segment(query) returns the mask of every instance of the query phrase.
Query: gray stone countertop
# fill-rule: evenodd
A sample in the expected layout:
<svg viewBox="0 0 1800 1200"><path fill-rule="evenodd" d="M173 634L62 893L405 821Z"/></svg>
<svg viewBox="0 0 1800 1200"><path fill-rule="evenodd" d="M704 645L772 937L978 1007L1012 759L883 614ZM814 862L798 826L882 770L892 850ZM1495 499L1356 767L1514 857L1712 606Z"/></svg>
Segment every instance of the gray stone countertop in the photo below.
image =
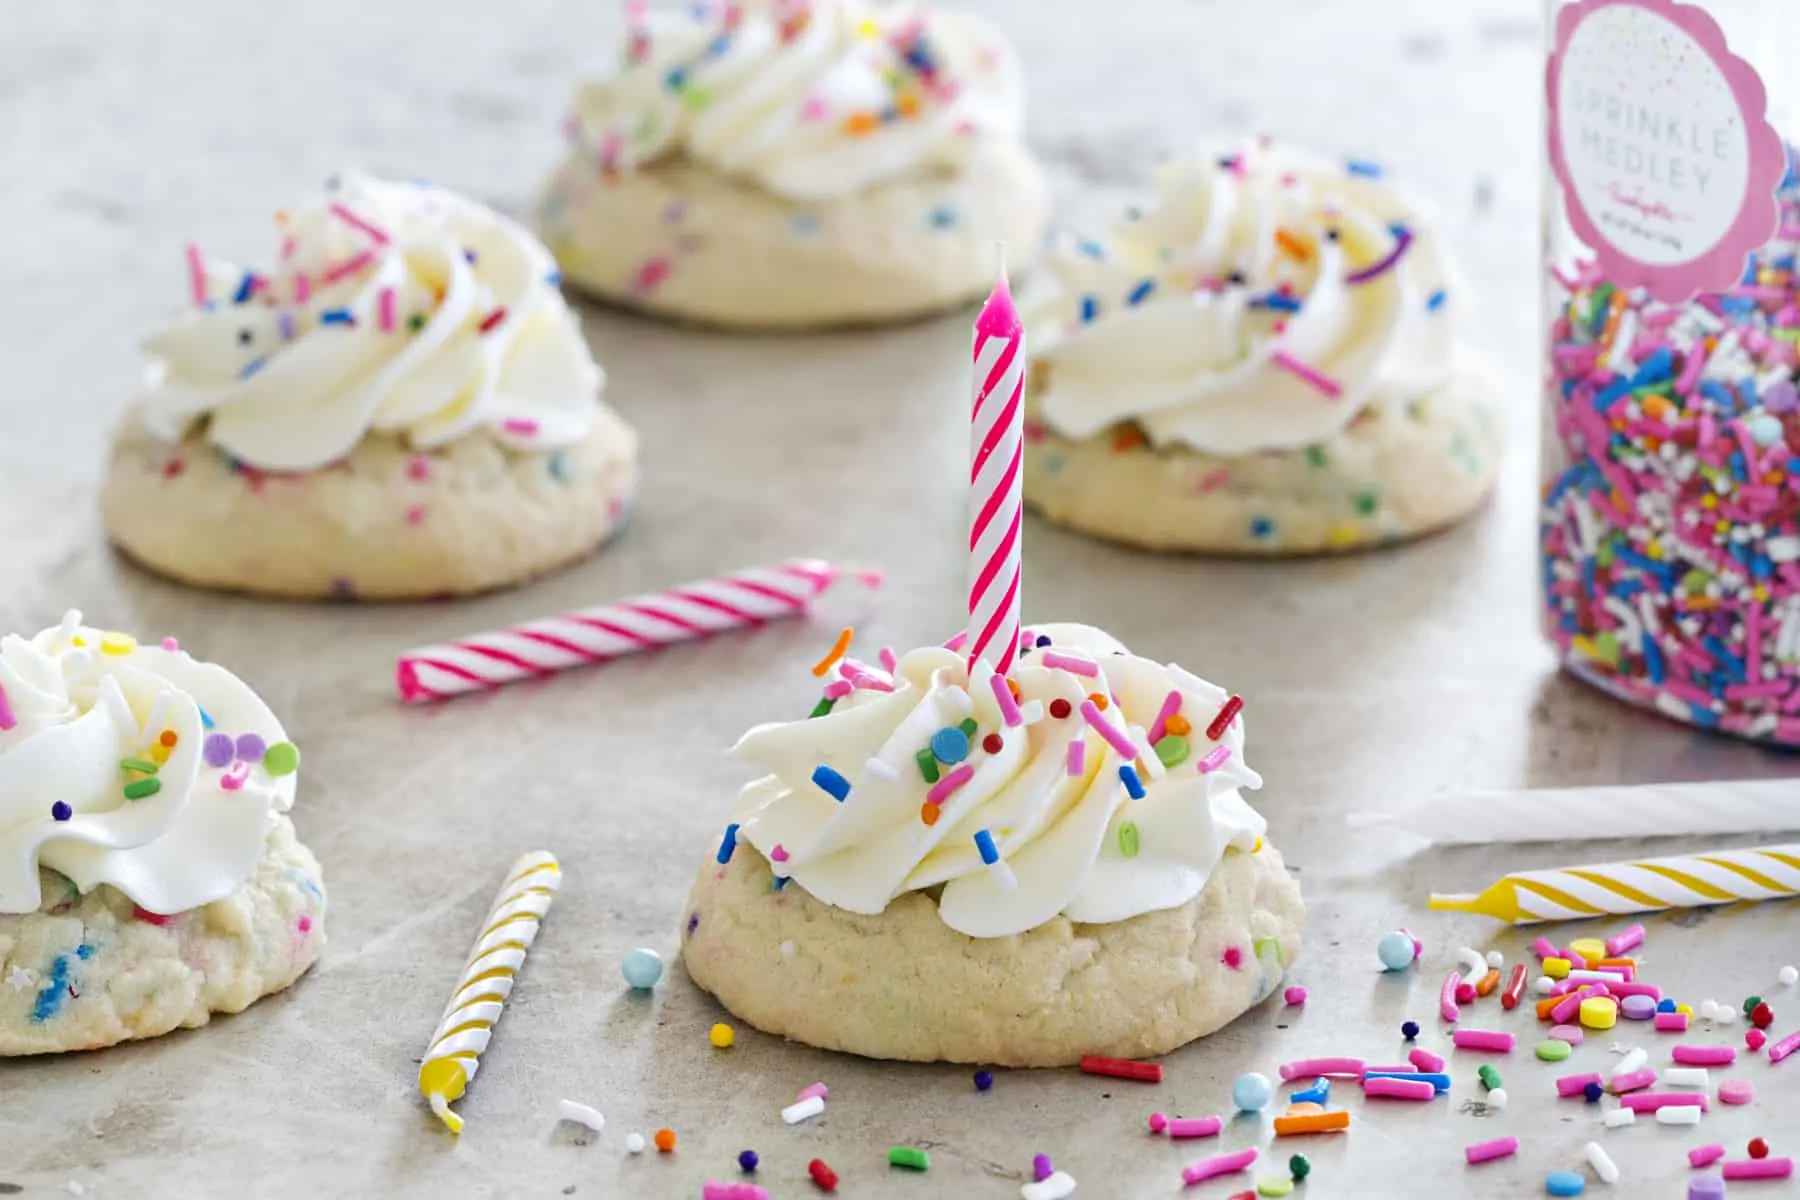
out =
<svg viewBox="0 0 1800 1200"><path fill-rule="evenodd" d="M825 1157L852 1198L1015 1197L1035 1151L1050 1152L1092 1198L1176 1196L1180 1164L1209 1150L1147 1141L1146 1114L1221 1111L1235 1075L1311 1053L1398 1054L1401 1019L1427 1019L1453 946L1525 947L1518 934L1423 912L1426 891L1472 889L1515 867L1619 856L1628 844L1407 855L1387 835L1344 827L1345 813L1414 803L1443 789L1793 775L1793 759L1696 734L1622 707L1557 674L1534 626L1538 6L1528 0L990 1L1031 68L1032 140L1052 169L1067 219L1108 213L1164 153L1204 136L1267 132L1387 163L1440 205L1483 304L1472 336L1505 374L1513 443L1497 502L1464 528L1409 548L1339 561L1206 562L1144 556L1028 525L1026 617L1086 620L1244 693L1262 807L1310 899L1302 1012L1269 1006L1170 1058L1160 1090L1059 1072L1011 1072L978 1095L965 1068L879 1065L787 1045L744 1028L729 1055L706 1046L718 1010L674 968L651 998L626 993L617 964L640 944L674 958L686 889L745 773L722 752L741 729L808 703L810 663L835 627L800 622L431 709L400 709L389 692L392 656L406 646L801 553L886 567L891 583L858 617L862 639L914 645L958 626L968 315L891 330L808 338L750 338L672 329L603 311L585 318L615 404L643 433L646 480L633 526L599 558L522 590L454 605L372 608L268 603L194 593L126 567L104 545L92 502L109 422L133 384L137 339L181 303L183 240L197 235L221 253L260 254L269 213L343 166L435 179L518 212L558 153L557 125L569 85L609 62L618 29L614 6L557 1L65 2L10 7L0 38L0 629L32 631L78 605L103 625L163 634L242 672L307 750L297 822L328 873L330 946L318 969L288 992L205 1029L99 1053L0 1063L0 1193L177 1196L692 1197L754 1147L774 1197L813 1195L804 1162ZM1360 1111L1349 1136L1309 1142L1311 1196L1529 1196L1598 1129L1592 1114L1549 1097L1549 1068L1523 1055L1502 1062L1514 1104L1484 1118L1467 1063L1448 1103ZM412 1074L478 920L510 858L541 845L561 855L568 878L463 1108L470 1129L453 1142L417 1100ZM1658 978L1691 998L1764 990L1800 931L1790 905L1649 923ZM1606 1138L1642 1196L1680 1196L1694 1133L1650 1126ZM1793 1150L1800 1116L1768 1099L1748 1112L1717 1112L1700 1134L1738 1145L1755 1131ZM1426 936L1430 972L1378 977L1373 943L1399 923ZM1526 1143L1518 1158L1463 1176L1460 1147L1508 1131ZM833 1089L825 1119L790 1130L776 1112L816 1078ZM598 1105L609 1124L596 1139L555 1124L562 1096ZM678 1129L677 1154L626 1156L626 1133ZM889 1170L884 1151L897 1142L932 1147L928 1176ZM1605 1069L1605 1038L1578 1049L1574 1067ZM1266 1131L1236 1121L1220 1148L1254 1144Z"/></svg>

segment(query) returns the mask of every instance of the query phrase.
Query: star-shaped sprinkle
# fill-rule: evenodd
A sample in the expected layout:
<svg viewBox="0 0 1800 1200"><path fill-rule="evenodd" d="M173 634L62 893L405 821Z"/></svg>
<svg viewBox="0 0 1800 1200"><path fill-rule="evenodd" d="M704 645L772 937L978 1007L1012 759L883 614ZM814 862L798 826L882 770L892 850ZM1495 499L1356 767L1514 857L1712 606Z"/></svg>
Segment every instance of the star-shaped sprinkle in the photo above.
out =
<svg viewBox="0 0 1800 1200"><path fill-rule="evenodd" d="M10 968L5 981L16 991L21 991L33 985L34 979L31 972L15 964Z"/></svg>

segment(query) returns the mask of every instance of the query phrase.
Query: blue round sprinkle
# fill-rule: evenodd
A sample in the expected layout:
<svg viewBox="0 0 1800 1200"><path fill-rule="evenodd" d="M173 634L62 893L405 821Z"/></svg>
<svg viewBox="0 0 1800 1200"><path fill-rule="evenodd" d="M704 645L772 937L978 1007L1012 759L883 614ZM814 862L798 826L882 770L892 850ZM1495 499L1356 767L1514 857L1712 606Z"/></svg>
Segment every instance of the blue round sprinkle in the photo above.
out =
<svg viewBox="0 0 1800 1200"><path fill-rule="evenodd" d="M1677 1008L1677 1004L1675 1000L1671 998L1665 998L1658 1002L1657 1011L1660 1012L1670 1013L1675 1012Z"/></svg>
<svg viewBox="0 0 1800 1200"><path fill-rule="evenodd" d="M1584 1097L1588 1103L1599 1103L1604 1093L1601 1084L1597 1082L1589 1082L1583 1089Z"/></svg>
<svg viewBox="0 0 1800 1200"><path fill-rule="evenodd" d="M1046 633L1039 633L1037 642L1039 650L1050 644L1050 635Z"/></svg>
<svg viewBox="0 0 1800 1200"><path fill-rule="evenodd" d="M1407 1020L1401 1027L1401 1031L1404 1038L1409 1041L1415 1040L1419 1036L1421 1029L1417 1022Z"/></svg>
<svg viewBox="0 0 1800 1200"><path fill-rule="evenodd" d="M944 727L932 735L930 743L932 752L942 763L953 764L963 761L971 751L968 737L957 727Z"/></svg>
<svg viewBox="0 0 1800 1200"><path fill-rule="evenodd" d="M1232 1090L1232 1099L1235 1106L1242 1112L1259 1112L1269 1104L1273 1094L1272 1086L1266 1077L1257 1073L1248 1073L1239 1077L1234 1083Z"/></svg>
<svg viewBox="0 0 1800 1200"><path fill-rule="evenodd" d="M659 954L653 950L645 948L636 948L627 953L621 962L621 972L626 981L632 988L641 990L653 988L661 977L664 969L663 962Z"/></svg>
<svg viewBox="0 0 1800 1200"><path fill-rule="evenodd" d="M1547 1195L1564 1197L1581 1195L1585 1189L1585 1180L1581 1175L1570 1171L1552 1171L1545 1178L1545 1190Z"/></svg>
<svg viewBox="0 0 1800 1200"><path fill-rule="evenodd" d="M72 807L67 802L58 800L52 804L51 813L54 820L61 822L71 820L73 813Z"/></svg>
<svg viewBox="0 0 1800 1200"><path fill-rule="evenodd" d="M974 1085L977 1090L985 1092L993 1086L994 1078L991 1072L984 1069L975 1072L973 1078Z"/></svg>
<svg viewBox="0 0 1800 1200"><path fill-rule="evenodd" d="M1378 943L1377 950L1378 956L1384 967L1390 971L1404 970L1413 964L1416 954L1412 939L1405 932L1393 931L1384 935Z"/></svg>
<svg viewBox="0 0 1800 1200"><path fill-rule="evenodd" d="M757 1168L759 1161L759 1157L755 1151L747 1149L741 1152L738 1157L739 1166L745 1173L753 1173Z"/></svg>

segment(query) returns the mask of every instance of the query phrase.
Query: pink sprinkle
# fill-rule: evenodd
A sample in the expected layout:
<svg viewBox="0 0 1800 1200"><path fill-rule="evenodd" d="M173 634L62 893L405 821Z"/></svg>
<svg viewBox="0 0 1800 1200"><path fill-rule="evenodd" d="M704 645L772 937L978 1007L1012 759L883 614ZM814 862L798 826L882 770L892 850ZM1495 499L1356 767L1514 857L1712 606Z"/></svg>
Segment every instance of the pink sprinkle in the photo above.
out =
<svg viewBox="0 0 1800 1200"><path fill-rule="evenodd" d="M173 636L163 638L160 644L163 650L172 653L179 652L179 645L178 640Z"/></svg>
<svg viewBox="0 0 1800 1200"><path fill-rule="evenodd" d="M190 279L191 294L193 302L197 307L204 307L208 300L206 277L203 257L198 245L190 241L186 247L186 257Z"/></svg>
<svg viewBox="0 0 1800 1200"><path fill-rule="evenodd" d="M1196 490L1203 494L1214 491L1228 483L1231 477L1231 470L1226 467L1219 467L1202 477L1198 482Z"/></svg>
<svg viewBox="0 0 1800 1200"><path fill-rule="evenodd" d="M1715 1066L1730 1065L1736 1061L1736 1049L1731 1046L1702 1046L1678 1045L1671 1050L1672 1060L1678 1064L1693 1066Z"/></svg>
<svg viewBox="0 0 1800 1200"><path fill-rule="evenodd" d="M672 265L667 257L658 257L645 262L637 271L634 278L633 289L639 292L649 292L659 286L668 276Z"/></svg>
<svg viewBox="0 0 1800 1200"><path fill-rule="evenodd" d="M1460 1018L1460 1012L1455 998L1458 984L1463 981L1460 972L1453 970L1448 973L1440 990L1440 1015L1442 1020L1448 1023L1455 1023Z"/></svg>
<svg viewBox="0 0 1800 1200"><path fill-rule="evenodd" d="M10 730L16 726L17 719L3 687L0 687L0 731Z"/></svg>
<svg viewBox="0 0 1800 1200"><path fill-rule="evenodd" d="M1584 1040L1584 1032L1579 1026L1569 1025L1557 1025L1551 1029L1548 1035L1550 1039L1562 1041L1571 1046L1580 1045Z"/></svg>
<svg viewBox="0 0 1800 1200"><path fill-rule="evenodd" d="M1384 1098L1419 1102L1432 1100L1436 1093L1433 1083L1426 1080L1412 1080L1389 1077L1376 1077L1364 1080L1363 1091L1366 1098Z"/></svg>
<svg viewBox="0 0 1800 1200"><path fill-rule="evenodd" d="M1342 396L1342 387L1338 382L1282 350L1274 353L1270 358L1273 363L1306 382L1328 398L1335 400Z"/></svg>
<svg viewBox="0 0 1800 1200"><path fill-rule="evenodd" d="M220 777L220 786L225 790L235 791L241 789L247 780L250 767L248 763L240 761Z"/></svg>
<svg viewBox="0 0 1800 1200"><path fill-rule="evenodd" d="M927 791L926 802L935 805L941 805L946 799L970 780L974 772L971 764L963 763L942 777Z"/></svg>
<svg viewBox="0 0 1800 1200"><path fill-rule="evenodd" d="M823 1081L813 1083L800 1091L796 1096L796 1103L816 1097L823 1098L828 1098L829 1092L827 1085Z"/></svg>
<svg viewBox="0 0 1800 1200"><path fill-rule="evenodd" d="M1419 1046L1409 1053L1408 1060L1418 1071L1434 1073L1441 1072L1445 1065L1445 1060L1440 1056Z"/></svg>
<svg viewBox="0 0 1800 1200"><path fill-rule="evenodd" d="M1455 995L1456 1002L1460 1005L1473 1003L1478 996L1474 985L1466 980L1458 984Z"/></svg>
<svg viewBox="0 0 1800 1200"><path fill-rule="evenodd" d="M1780 1179L1790 1178L1794 1171L1794 1159L1785 1157L1728 1161L1721 1164L1721 1173L1726 1181L1747 1180Z"/></svg>
<svg viewBox="0 0 1800 1200"><path fill-rule="evenodd" d="M138 920L158 926L167 926L174 918L170 915L157 914L134 904L134 917Z"/></svg>
<svg viewBox="0 0 1800 1200"><path fill-rule="evenodd" d="M802 107L802 119L809 121L822 120L828 111L825 101L817 96L807 98Z"/></svg>
<svg viewBox="0 0 1800 1200"><path fill-rule="evenodd" d="M1023 724L1023 717L1017 704L1013 697L1007 680L1002 675L994 674L989 676L989 682L997 704L1001 712L1004 723L1011 728Z"/></svg>
<svg viewBox="0 0 1800 1200"><path fill-rule="evenodd" d="M298 919L297 924L298 930L302 933L309 933L312 928L312 921L309 915L302 914Z"/></svg>
<svg viewBox="0 0 1800 1200"><path fill-rule="evenodd" d="M1148 1119L1148 1127L1152 1133L1160 1134L1165 1132L1168 1124L1168 1118L1162 1112L1153 1112Z"/></svg>
<svg viewBox="0 0 1800 1200"><path fill-rule="evenodd" d="M507 418L502 423L502 428L505 432L522 436L532 436L538 433L540 427L537 421L526 418Z"/></svg>
<svg viewBox="0 0 1800 1200"><path fill-rule="evenodd" d="M1138 748L1115 726L1103 715L1093 701L1089 699L1082 702L1080 712L1089 725L1098 733L1126 760L1135 760L1138 756Z"/></svg>
<svg viewBox="0 0 1800 1200"><path fill-rule="evenodd" d="M944 648L953 651L958 651L965 646L969 638L968 630L962 630L943 643Z"/></svg>
<svg viewBox="0 0 1800 1200"><path fill-rule="evenodd" d="M1634 924L1604 942L1608 957L1619 957L1640 946L1645 941L1645 927L1640 924Z"/></svg>
<svg viewBox="0 0 1800 1200"><path fill-rule="evenodd" d="M413 480L423 481L429 478L431 467L429 456L422 454L415 454L409 462L408 467L408 474Z"/></svg>
<svg viewBox="0 0 1800 1200"><path fill-rule="evenodd" d="M378 301L378 324L382 332L393 332L396 322L396 303L395 288L385 287L380 290Z"/></svg>
<svg viewBox="0 0 1800 1200"><path fill-rule="evenodd" d="M1656 1071L1646 1068L1635 1071L1621 1074L1613 1078L1607 1089L1617 1096L1651 1087L1656 1081Z"/></svg>
<svg viewBox="0 0 1800 1200"><path fill-rule="evenodd" d="M1687 1032L1689 1020L1687 1014L1679 1012L1658 1012L1653 1019L1653 1028L1659 1032Z"/></svg>
<svg viewBox="0 0 1800 1200"><path fill-rule="evenodd" d="M1600 1075L1596 1073L1584 1073L1561 1077L1555 1080L1555 1087L1559 1097L1566 1098L1583 1096L1588 1083L1598 1084L1602 1082Z"/></svg>
<svg viewBox="0 0 1800 1200"><path fill-rule="evenodd" d="M1477 1165L1513 1155L1518 1151L1519 1143L1516 1137L1508 1136L1486 1142L1470 1145L1465 1148L1465 1160L1470 1165Z"/></svg>
<svg viewBox="0 0 1800 1200"><path fill-rule="evenodd" d="M1608 983L1607 990L1615 997L1621 999L1634 995L1644 995L1659 1001L1663 998L1661 989L1655 985L1632 981Z"/></svg>
<svg viewBox="0 0 1800 1200"><path fill-rule="evenodd" d="M1286 989L1283 994L1285 1004L1291 1007L1304 1006L1308 997L1308 992L1304 987L1294 986Z"/></svg>
<svg viewBox="0 0 1800 1200"><path fill-rule="evenodd" d="M897 654L892 647L883 645L878 652L878 660L884 669L891 674L897 670L898 662ZM1010 689L1006 694L1011 698Z"/></svg>
<svg viewBox="0 0 1800 1200"><path fill-rule="evenodd" d="M823 698L835 700L849 695L854 689L853 683L846 679L833 680L823 688Z"/></svg>
<svg viewBox="0 0 1800 1200"><path fill-rule="evenodd" d="M373 262L375 258L373 251L366 250L326 271L321 278L321 284L329 286L359 272Z"/></svg>
<svg viewBox="0 0 1800 1200"><path fill-rule="evenodd" d="M1234 971L1242 968L1243 960L1243 954L1241 948L1234 944L1226 947L1221 956L1221 963Z"/></svg>
<svg viewBox="0 0 1800 1200"><path fill-rule="evenodd" d="M1745 1032L1745 1043L1748 1049L1753 1053L1761 1050L1767 1042L1767 1037L1764 1031L1758 1028L1752 1027Z"/></svg>
<svg viewBox="0 0 1800 1200"><path fill-rule="evenodd" d="M1452 1036L1452 1043L1459 1049L1466 1049L1488 1051L1499 1053L1509 1053L1516 1047L1516 1038L1514 1034L1507 1032L1463 1028L1455 1031Z"/></svg>
<svg viewBox="0 0 1800 1200"><path fill-rule="evenodd" d="M1771 1064L1779 1063L1794 1053L1800 1046L1800 1033L1794 1033L1770 1045L1768 1049L1768 1058Z"/></svg>
<svg viewBox="0 0 1800 1200"><path fill-rule="evenodd" d="M1283 1080L1311 1080L1319 1076L1331 1078L1349 1078L1360 1079L1367 1067L1362 1059L1346 1057L1326 1057L1300 1060L1278 1066L1278 1073Z"/></svg>
<svg viewBox="0 0 1800 1200"><path fill-rule="evenodd" d="M407 523L412 526L418 526L424 522L426 515L425 505L414 505L407 508L405 515Z"/></svg>
<svg viewBox="0 0 1800 1200"><path fill-rule="evenodd" d="M1729 1080L1720 1083L1717 1089L1718 1098L1723 1103L1731 1105L1742 1105L1750 1103L1754 1098L1754 1085L1746 1080Z"/></svg>
<svg viewBox="0 0 1800 1200"><path fill-rule="evenodd" d="M1097 664L1089 660L1047 649L1041 657L1042 664L1048 668L1065 670L1077 675L1090 678L1097 677L1098 673Z"/></svg>
<svg viewBox="0 0 1800 1200"><path fill-rule="evenodd" d="M1233 1153L1220 1155L1194 1162L1183 1167L1182 1172L1183 1184L1189 1186L1224 1175L1235 1173L1249 1168L1257 1159L1259 1152L1257 1148L1251 1147Z"/></svg>
<svg viewBox="0 0 1800 1200"><path fill-rule="evenodd" d="M1572 969L1581 970L1588 970L1589 964L1587 959L1571 948L1564 948L1559 955L1569 961Z"/></svg>
<svg viewBox="0 0 1800 1200"><path fill-rule="evenodd" d="M1704 1168L1724 1157L1727 1152L1725 1145L1715 1143L1690 1149L1687 1156L1691 1167L1695 1169Z"/></svg>
<svg viewBox="0 0 1800 1200"><path fill-rule="evenodd" d="M357 214L340 202L333 202L329 207L330 211L341 220L369 236L380 245L386 245L390 240L386 233Z"/></svg>
<svg viewBox="0 0 1800 1200"><path fill-rule="evenodd" d="M1542 936L1538 936L1533 943L1533 952L1541 961L1547 958L1560 957L1560 953L1555 945Z"/></svg>
<svg viewBox="0 0 1800 1200"><path fill-rule="evenodd" d="M1232 755L1229 746L1220 745L1215 747L1199 759L1197 766L1200 774L1209 774L1223 767Z"/></svg>
<svg viewBox="0 0 1800 1200"><path fill-rule="evenodd" d="M1072 777L1079 777L1085 773L1085 740L1077 739L1069 743L1067 750L1067 773Z"/></svg>
<svg viewBox="0 0 1800 1200"><path fill-rule="evenodd" d="M1621 1106L1640 1112L1653 1112L1664 1107L1698 1106L1705 1113L1709 1108L1707 1097L1701 1093L1671 1093L1639 1092L1619 1097Z"/></svg>
<svg viewBox="0 0 1800 1200"><path fill-rule="evenodd" d="M1183 1139L1216 1136L1221 1130L1224 1122L1220 1116L1214 1115L1200 1118L1178 1118L1166 1121L1166 1128L1169 1137L1173 1139Z"/></svg>
<svg viewBox="0 0 1800 1200"><path fill-rule="evenodd" d="M776 843L769 853L770 860L776 862L785 862L789 860L789 855L782 844Z"/></svg>
<svg viewBox="0 0 1800 1200"><path fill-rule="evenodd" d="M1575 1018L1579 1012L1581 1000L1608 995L1605 985L1593 984L1565 996L1551 1011L1551 1020L1557 1024L1566 1023Z"/></svg>
<svg viewBox="0 0 1800 1200"><path fill-rule="evenodd" d="M306 305L311 297L311 279L306 273L297 273L294 278L294 301L296 305Z"/></svg>
<svg viewBox="0 0 1800 1200"><path fill-rule="evenodd" d="M1164 737L1168 720L1179 712L1182 702L1182 694L1177 690L1171 690L1166 697L1156 718L1148 731L1147 739L1153 746Z"/></svg>

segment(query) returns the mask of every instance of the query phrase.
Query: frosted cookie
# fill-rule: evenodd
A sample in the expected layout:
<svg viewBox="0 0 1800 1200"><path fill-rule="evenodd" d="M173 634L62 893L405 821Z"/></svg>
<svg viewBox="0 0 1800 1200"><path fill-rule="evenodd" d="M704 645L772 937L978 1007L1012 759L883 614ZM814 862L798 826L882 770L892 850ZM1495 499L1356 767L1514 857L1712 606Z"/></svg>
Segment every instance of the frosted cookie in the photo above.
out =
<svg viewBox="0 0 1800 1200"><path fill-rule="evenodd" d="M995 27L973 15L841 0L730 0L650 13L635 5L623 65L612 79L580 88L569 121L571 155L549 183L539 209L541 230L570 282L607 300L676 319L743 328L801 329L902 320L965 304L990 286L997 238L1027 257L1042 240L1049 210L1044 176L1022 143L1023 86L1015 56Z"/></svg>
<svg viewBox="0 0 1800 1200"><path fill-rule="evenodd" d="M1057 288L1031 311L1024 495L1046 518L1088 533L1153 549L1271 555L1350 550L1414 537L1455 522L1477 508L1493 483L1501 443L1495 379L1458 335L1457 318L1467 295L1448 251L1421 211L1374 168L1257 143L1229 154L1197 156L1165 167L1153 206L1132 214L1103 242L1075 241L1053 258Z"/></svg>
<svg viewBox="0 0 1800 1200"><path fill-rule="evenodd" d="M61 623L29 640L11 634L0 640L0 1055L25 1055L97 1048L207 1023L212 1013L234 1013L291 984L315 962L323 949L325 898L318 862L297 839L288 813L294 801L300 754L262 700L233 673L182 653L171 638L156 646L84 626L73 611Z"/></svg>
<svg viewBox="0 0 1800 1200"><path fill-rule="evenodd" d="M1276 851L1263 840L1265 823L1240 794L1261 780L1244 762L1241 700L1179 668L1131 655L1104 633L1084 626L1044 626L1011 675L1017 697L980 662L972 680L963 655L946 648L921 648L899 658L892 671L852 663L849 694L822 703L809 720L753 728L736 752L765 776L745 788L717 855L704 864L691 894L682 955L690 976L740 1018L769 1033L868 1057L1045 1066L1073 1064L1083 1055L1156 1056L1221 1028L1271 993L1298 955L1304 906Z"/></svg>
<svg viewBox="0 0 1800 1200"><path fill-rule="evenodd" d="M281 250L272 270L248 271L189 252L194 311L148 340L145 377L116 437L101 502L108 531L125 553L163 574L197 585L285 596L399 599L470 593L511 585L585 556L620 526L636 484L636 436L598 397L604 380L563 297L551 256L527 230L483 206L430 185L351 179L305 207L276 215Z"/></svg>

